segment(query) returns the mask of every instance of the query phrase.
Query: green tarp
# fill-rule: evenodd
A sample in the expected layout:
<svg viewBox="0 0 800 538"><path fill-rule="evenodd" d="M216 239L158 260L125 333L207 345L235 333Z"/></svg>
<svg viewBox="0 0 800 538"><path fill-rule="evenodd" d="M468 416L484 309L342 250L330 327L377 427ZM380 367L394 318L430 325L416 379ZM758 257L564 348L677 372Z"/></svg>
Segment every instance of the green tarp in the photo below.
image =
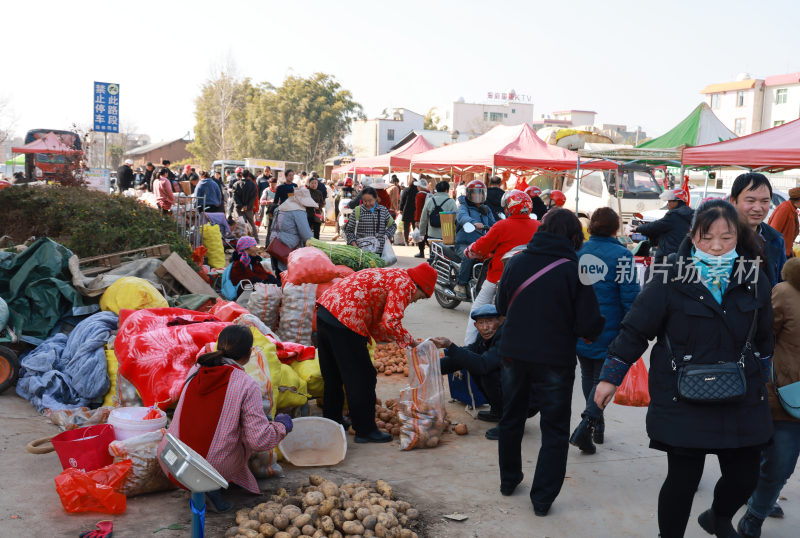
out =
<svg viewBox="0 0 800 538"><path fill-rule="evenodd" d="M15 166L24 166L25 164L25 157L24 153L6 161L5 162L6 165L10 166L14 165Z"/></svg>
<svg viewBox="0 0 800 538"><path fill-rule="evenodd" d="M70 250L47 238L40 238L21 253L0 252L0 298L4 299L9 309L9 326L25 341L32 343L46 339L63 314L81 315L96 310L96 305L84 306L83 297L71 286L71 275L68 268L68 261L72 254Z"/></svg>
<svg viewBox="0 0 800 538"><path fill-rule="evenodd" d="M640 144L638 148L675 148L684 146L689 147L719 142L737 137L716 116L706 103L701 103L687 117L665 134Z"/></svg>

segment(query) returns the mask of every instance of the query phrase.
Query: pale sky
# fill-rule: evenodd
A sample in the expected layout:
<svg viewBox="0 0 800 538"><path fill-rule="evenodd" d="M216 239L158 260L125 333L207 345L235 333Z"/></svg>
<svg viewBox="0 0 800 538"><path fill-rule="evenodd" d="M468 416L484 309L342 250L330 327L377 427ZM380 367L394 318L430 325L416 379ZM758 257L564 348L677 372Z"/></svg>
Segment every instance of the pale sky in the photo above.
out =
<svg viewBox="0 0 800 538"><path fill-rule="evenodd" d="M288 74L307 76L317 71L335 75L372 118L385 107L405 107L420 113L462 97L468 102L485 100L487 91L515 91L532 96L535 118L562 109L589 109L599 112L598 121L644 127L649 136L658 136L678 122L702 100L700 90L709 83L731 81L742 71L757 77L800 71L800 32L796 31L800 5L797 0L648 1L644 0L459 1L325 1L151 0L63 1L40 0L36 2L9 2L0 9L6 54L0 82L0 98L7 99L15 117L14 133L21 136L30 128L67 128L74 123L90 125L93 80L120 84L120 121L157 140L179 138L194 127L194 100L214 67L232 59L240 76L279 85Z"/></svg>

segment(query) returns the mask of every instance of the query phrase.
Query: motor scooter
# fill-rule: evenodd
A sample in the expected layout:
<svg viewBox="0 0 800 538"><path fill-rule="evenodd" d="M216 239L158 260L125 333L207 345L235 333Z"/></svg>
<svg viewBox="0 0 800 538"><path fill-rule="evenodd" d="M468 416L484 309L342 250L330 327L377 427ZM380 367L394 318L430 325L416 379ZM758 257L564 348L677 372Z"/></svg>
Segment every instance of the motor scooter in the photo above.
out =
<svg viewBox="0 0 800 538"><path fill-rule="evenodd" d="M437 301L443 308L450 309L456 308L463 300L459 299L454 292L461 263L461 256L453 247L443 244L441 240L429 240L431 255L429 262L437 272L437 281L434 294ZM479 293L488 272L488 260L474 264L471 277L467 285L468 298L467 302L473 302Z"/></svg>

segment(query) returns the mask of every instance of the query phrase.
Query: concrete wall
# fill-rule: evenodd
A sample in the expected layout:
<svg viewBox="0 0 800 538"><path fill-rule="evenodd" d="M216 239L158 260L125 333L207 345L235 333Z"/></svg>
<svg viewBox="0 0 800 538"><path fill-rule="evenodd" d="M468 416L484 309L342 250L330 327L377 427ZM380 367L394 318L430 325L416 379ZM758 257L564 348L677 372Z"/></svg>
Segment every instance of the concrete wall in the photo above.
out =
<svg viewBox="0 0 800 538"><path fill-rule="evenodd" d="M456 131L477 134L482 134L497 125L517 125L523 123L533 124L533 104L523 103L489 104L454 102L452 106L452 120L447 119L443 121Z"/></svg>
<svg viewBox="0 0 800 538"><path fill-rule="evenodd" d="M764 93L763 115L761 123L761 129L767 129L773 127L776 121L782 121L786 123L800 118L800 84L789 84L791 85L770 86L766 87ZM787 96L786 103L776 104L777 89L786 89Z"/></svg>
<svg viewBox="0 0 800 538"><path fill-rule="evenodd" d="M705 100L723 124L739 136L750 134L761 130L762 126L761 116L764 97L764 91L763 80L757 80L754 88L745 90L738 90L718 93L719 97L719 105L717 109L712 106L712 94L706 94ZM737 95L740 91L744 93L744 102L742 106L737 106ZM738 133L736 129L736 119L744 119L742 130Z"/></svg>

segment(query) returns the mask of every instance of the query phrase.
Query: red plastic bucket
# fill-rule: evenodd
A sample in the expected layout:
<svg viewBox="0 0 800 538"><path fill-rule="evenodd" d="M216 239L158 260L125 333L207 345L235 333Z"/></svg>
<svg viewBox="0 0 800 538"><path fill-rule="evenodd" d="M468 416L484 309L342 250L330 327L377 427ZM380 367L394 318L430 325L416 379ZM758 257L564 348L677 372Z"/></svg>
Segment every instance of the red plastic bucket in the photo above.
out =
<svg viewBox="0 0 800 538"><path fill-rule="evenodd" d="M64 470L73 467L87 472L103 467L112 463L113 459L108 450L109 444L116 439L113 426L106 424L93 425L63 432L53 437L52 443Z"/></svg>

